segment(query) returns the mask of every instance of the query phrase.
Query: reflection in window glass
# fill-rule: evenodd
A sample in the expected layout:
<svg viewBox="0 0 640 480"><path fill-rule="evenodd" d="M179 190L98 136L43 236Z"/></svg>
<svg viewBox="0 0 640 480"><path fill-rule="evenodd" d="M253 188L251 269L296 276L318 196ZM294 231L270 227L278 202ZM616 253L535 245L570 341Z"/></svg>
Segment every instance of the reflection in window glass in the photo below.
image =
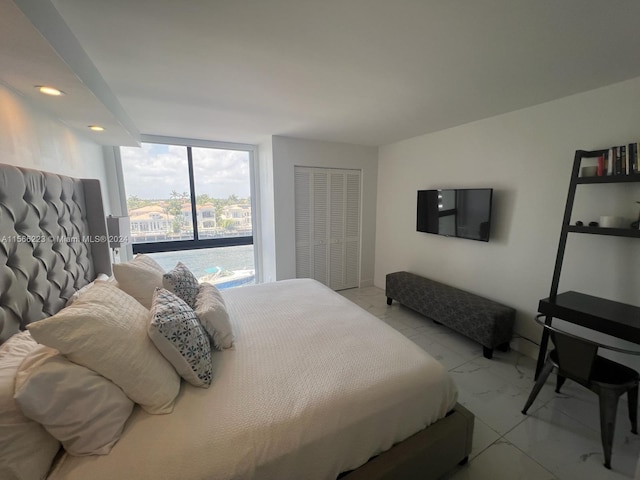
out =
<svg viewBox="0 0 640 480"><path fill-rule="evenodd" d="M190 195L187 148L179 146L143 143L141 147L121 147L121 154L131 233L132 243L141 243L162 241L193 240L194 234Z"/></svg>

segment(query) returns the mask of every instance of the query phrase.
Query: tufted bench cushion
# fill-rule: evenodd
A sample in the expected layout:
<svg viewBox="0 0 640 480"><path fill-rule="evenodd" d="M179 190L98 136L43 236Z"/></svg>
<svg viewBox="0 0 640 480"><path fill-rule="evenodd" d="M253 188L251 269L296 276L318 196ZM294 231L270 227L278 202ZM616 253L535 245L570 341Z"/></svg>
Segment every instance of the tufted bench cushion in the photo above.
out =
<svg viewBox="0 0 640 480"><path fill-rule="evenodd" d="M390 306L394 300L482 344L485 357L491 358L495 346L506 350L512 335L515 316L515 309L506 306L480 296L407 272L402 271L388 274L386 278L386 290L387 302Z"/></svg>

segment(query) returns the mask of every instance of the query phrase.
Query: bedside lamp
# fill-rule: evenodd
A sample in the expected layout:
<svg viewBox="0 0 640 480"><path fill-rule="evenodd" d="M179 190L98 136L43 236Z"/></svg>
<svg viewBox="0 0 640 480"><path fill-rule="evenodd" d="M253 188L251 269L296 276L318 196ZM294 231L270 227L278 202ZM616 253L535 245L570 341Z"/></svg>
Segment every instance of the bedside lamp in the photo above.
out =
<svg viewBox="0 0 640 480"><path fill-rule="evenodd" d="M130 220L128 216L115 217L110 215L107 218L107 225L109 245L112 249L113 262L116 263L116 252L120 247L130 243Z"/></svg>

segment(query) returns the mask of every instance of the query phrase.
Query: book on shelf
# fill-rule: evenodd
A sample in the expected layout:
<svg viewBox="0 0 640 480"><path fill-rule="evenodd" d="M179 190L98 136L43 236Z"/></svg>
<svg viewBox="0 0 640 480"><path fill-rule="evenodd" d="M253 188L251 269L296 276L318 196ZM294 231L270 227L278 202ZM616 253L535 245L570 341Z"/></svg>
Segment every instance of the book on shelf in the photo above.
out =
<svg viewBox="0 0 640 480"><path fill-rule="evenodd" d="M597 166L596 175L599 176L604 176L606 173L606 164L605 157L606 156L602 155L598 157L597 162Z"/></svg>
<svg viewBox="0 0 640 480"><path fill-rule="evenodd" d="M614 166L614 175L621 175L622 169L622 161L620 149L617 145L616 147L612 147L613 152Z"/></svg>
<svg viewBox="0 0 640 480"><path fill-rule="evenodd" d="M624 175L625 173L624 157L623 153L622 146L617 146L617 154L616 152L617 158L616 156L618 163L618 175Z"/></svg>
<svg viewBox="0 0 640 480"><path fill-rule="evenodd" d="M628 144L611 147L604 151L604 154L597 157L595 176L612 176L635 175L640 175L640 141Z"/></svg>
<svg viewBox="0 0 640 480"><path fill-rule="evenodd" d="M629 174L639 174L638 157L638 149L639 143L632 143L628 145L629 164L630 164Z"/></svg>

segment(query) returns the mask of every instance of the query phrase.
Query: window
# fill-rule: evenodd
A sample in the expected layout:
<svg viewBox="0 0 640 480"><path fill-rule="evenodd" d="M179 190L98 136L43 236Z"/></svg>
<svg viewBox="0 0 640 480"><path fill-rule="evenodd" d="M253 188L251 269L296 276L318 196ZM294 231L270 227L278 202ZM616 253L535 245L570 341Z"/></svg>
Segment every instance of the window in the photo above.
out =
<svg viewBox="0 0 640 480"><path fill-rule="evenodd" d="M185 263L201 281L209 281L223 286L235 286L254 281L255 276L253 243L252 172L252 150L250 146L218 148L217 143L210 146L154 143L142 143L141 147L120 147L121 158L134 253L150 254L166 269L172 269L179 260Z"/></svg>

